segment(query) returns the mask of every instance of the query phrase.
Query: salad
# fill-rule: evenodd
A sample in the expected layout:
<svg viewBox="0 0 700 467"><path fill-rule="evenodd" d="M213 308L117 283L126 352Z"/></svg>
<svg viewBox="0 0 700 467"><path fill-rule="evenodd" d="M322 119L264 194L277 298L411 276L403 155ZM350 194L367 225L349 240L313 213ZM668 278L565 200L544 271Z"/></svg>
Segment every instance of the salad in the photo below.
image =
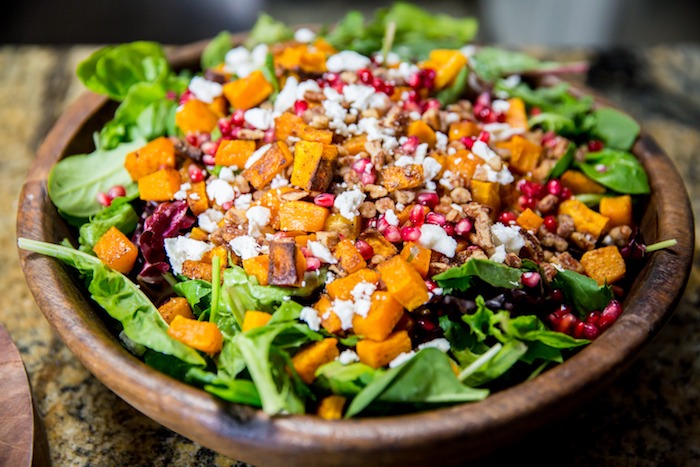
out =
<svg viewBox="0 0 700 467"><path fill-rule="evenodd" d="M495 48L468 46L476 31L476 21L429 14L411 5L398 3L367 21L354 11L332 29L295 31L263 14L244 44L233 44L229 33L220 33L203 51L201 72L172 71L159 44L139 42L100 49L78 66L78 76L88 88L121 102L112 119L95 136L96 151L57 162L48 179L49 196L63 217L76 228L77 241L55 245L20 238L20 247L60 259L80 272L92 297L121 328L120 339L129 350L155 368L228 401L255 406L272 415L310 413L329 419L408 412L484 399L492 392L535 377L597 338L619 318L626 285L645 253L673 245L673 240L645 246L635 222L635 205L650 191L645 171L630 150L640 131L636 122L618 110L594 105L591 97L575 97L564 83L551 87L534 87L531 77L560 70L562 65Z"/></svg>

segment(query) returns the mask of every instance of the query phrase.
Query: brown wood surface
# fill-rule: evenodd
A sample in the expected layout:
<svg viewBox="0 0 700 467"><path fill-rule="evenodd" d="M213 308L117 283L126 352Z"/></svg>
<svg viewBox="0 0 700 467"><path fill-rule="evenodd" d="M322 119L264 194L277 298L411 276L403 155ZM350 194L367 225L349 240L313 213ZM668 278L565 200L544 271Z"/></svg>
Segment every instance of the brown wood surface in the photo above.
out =
<svg viewBox="0 0 700 467"><path fill-rule="evenodd" d="M0 466L24 467L34 465L48 465L45 434L39 418L34 410L30 385L20 354L6 330L0 324Z"/></svg>
<svg viewBox="0 0 700 467"><path fill-rule="evenodd" d="M20 256L25 276L41 310L63 340L89 370L108 387L140 411L178 433L230 457L261 465L278 464L292 465L431 464L455 464L496 450L507 442L570 413L619 375L669 318L682 293L690 271L694 242L692 210L681 179L671 161L645 132L633 148L648 173L652 190L641 226L648 243L673 238L679 241L675 247L652 254L639 273L624 304L625 312L609 330L573 358L530 381L496 393L484 401L410 415L329 422L310 416L271 417L251 408L228 404L152 369L126 351L100 318L103 314L93 302L72 271L55 260L21 251ZM70 232L47 197L46 178L51 166L61 157L90 148L92 132L109 117L113 107L103 98L87 92L59 119L39 150L20 197L17 235L57 243ZM173 51L174 65L196 66L202 44Z"/></svg>

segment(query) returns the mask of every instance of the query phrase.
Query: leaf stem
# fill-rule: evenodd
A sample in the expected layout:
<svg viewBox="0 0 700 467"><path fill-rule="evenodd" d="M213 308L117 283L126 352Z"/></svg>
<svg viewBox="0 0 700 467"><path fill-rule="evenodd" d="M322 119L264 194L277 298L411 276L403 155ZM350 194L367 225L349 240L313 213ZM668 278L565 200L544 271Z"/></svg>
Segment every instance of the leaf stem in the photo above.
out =
<svg viewBox="0 0 700 467"><path fill-rule="evenodd" d="M220 275L221 271L220 268L220 264L221 258L217 255L213 255L212 260L212 299L210 315L210 321L216 323L219 305L219 298L221 286Z"/></svg>
<svg viewBox="0 0 700 467"><path fill-rule="evenodd" d="M654 243L650 245L646 245L645 249L645 253L648 253L667 248L674 246L678 243L676 239L670 239Z"/></svg>
<svg viewBox="0 0 700 467"><path fill-rule="evenodd" d="M385 33L383 40L382 49L382 53L383 61L384 65L387 65L388 55L393 45L397 25L395 21L390 21L387 25Z"/></svg>
<svg viewBox="0 0 700 467"><path fill-rule="evenodd" d="M496 355L503 347L501 343L497 343L468 366L459 374L458 379L463 382L470 376L474 373L482 366L488 361Z"/></svg>

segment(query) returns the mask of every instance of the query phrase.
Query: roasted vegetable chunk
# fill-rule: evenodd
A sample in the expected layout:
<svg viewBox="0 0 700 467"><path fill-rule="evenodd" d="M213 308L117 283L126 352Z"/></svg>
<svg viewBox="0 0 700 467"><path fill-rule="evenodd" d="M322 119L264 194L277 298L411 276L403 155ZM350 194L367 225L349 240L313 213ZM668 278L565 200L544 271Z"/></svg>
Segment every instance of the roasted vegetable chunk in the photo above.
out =
<svg viewBox="0 0 700 467"><path fill-rule="evenodd" d="M248 275L255 277L260 285L268 285L269 259L269 255L261 255L243 260L243 268Z"/></svg>
<svg viewBox="0 0 700 467"><path fill-rule="evenodd" d="M181 316L190 319L195 319L189 304L185 298L181 297L173 297L157 309L159 313L166 323L170 324L174 320L176 316Z"/></svg>
<svg viewBox="0 0 700 467"><path fill-rule="evenodd" d="M624 259L616 246L609 246L585 252L581 258L581 264L584 268L586 274L601 285L613 283L623 278L626 272L626 265Z"/></svg>
<svg viewBox="0 0 700 467"><path fill-rule="evenodd" d="M217 165L232 166L242 169L248 159L254 152L256 148L256 144L255 141L247 140L222 140L217 149L215 156L215 162Z"/></svg>
<svg viewBox="0 0 700 467"><path fill-rule="evenodd" d="M260 311L250 310L245 313L242 327L242 331L245 332L265 325L269 322L272 317L272 315L268 313Z"/></svg>
<svg viewBox="0 0 700 467"><path fill-rule="evenodd" d="M291 183L296 186L303 189L313 191L326 191L332 182L336 160L338 155L338 151L336 146L316 142L300 141L295 146L295 150L293 171L291 177Z"/></svg>
<svg viewBox="0 0 700 467"><path fill-rule="evenodd" d="M261 189L271 182L274 177L293 162L293 157L286 143L281 140L276 143L272 144L270 148L258 159L249 167L242 172L243 177L248 180L251 185L257 189Z"/></svg>
<svg viewBox="0 0 700 467"><path fill-rule="evenodd" d="M151 174L142 177L138 180L139 194L140 199L147 201L155 201L159 202L168 201L174 199L175 193L179 192L181 179L178 171L174 169L166 168L157 171Z"/></svg>
<svg viewBox="0 0 700 467"><path fill-rule="evenodd" d="M400 256L397 255L382 263L377 268L383 281L391 295L408 310L411 311L426 303L429 299L427 288L423 279L416 269Z"/></svg>
<svg viewBox="0 0 700 467"><path fill-rule="evenodd" d="M576 230L592 235L595 239L599 238L602 233L607 227L609 222L609 218L594 211L581 202L575 199L570 199L561 203L559 207L559 214L566 214L572 217Z"/></svg>
<svg viewBox="0 0 700 467"><path fill-rule="evenodd" d="M326 338L321 341L313 343L305 347L292 358L292 363L296 371L305 383L310 384L314 381L316 370L322 365L331 361L336 358L339 354L337 346L338 341L334 338Z"/></svg>
<svg viewBox="0 0 700 467"><path fill-rule="evenodd" d="M423 166L416 164L411 164L403 167L393 166L384 168L381 173L382 178L381 183L387 190L391 192L397 190L405 190L420 187L423 183Z"/></svg>
<svg viewBox="0 0 700 467"><path fill-rule="evenodd" d="M269 249L269 259L268 282L270 285L293 286L300 286L303 279L306 268L306 262L304 257L300 250L293 241L281 240L270 242Z"/></svg>
<svg viewBox="0 0 700 467"><path fill-rule="evenodd" d="M265 100L273 91L272 85L265 79L264 74L259 70L257 70L246 77L225 84L223 88L223 93L231 105L236 109L246 110L256 106Z"/></svg>
<svg viewBox="0 0 700 467"><path fill-rule="evenodd" d="M375 341L367 339L362 340L357 344L356 349L361 362L366 364L374 368L379 368L387 365L395 358L402 353L411 351L412 347L411 341L406 331L397 331L381 341Z"/></svg>
<svg viewBox="0 0 700 467"><path fill-rule="evenodd" d="M355 315L353 318L353 330L355 334L363 336L368 339L379 341L386 339L392 331L403 315L404 310L402 305L397 301L393 297L389 292L377 291L372 296L370 309L366 317Z"/></svg>
<svg viewBox="0 0 700 467"><path fill-rule="evenodd" d="M333 250L333 255L338 261L343 270L350 274L366 267L366 262L352 241L348 239L344 239L335 246Z"/></svg>
<svg viewBox="0 0 700 467"><path fill-rule="evenodd" d="M195 132L206 133L210 132L216 127L218 120L217 115L211 110L207 104L196 99L189 99L175 115L176 125L185 133L197 133Z"/></svg>
<svg viewBox="0 0 700 467"><path fill-rule="evenodd" d="M164 167L175 168L175 150L174 145L170 139L163 137L159 137L148 143L138 150L127 154L124 165L133 180L137 181L142 177L151 174Z"/></svg>
<svg viewBox="0 0 700 467"><path fill-rule="evenodd" d="M215 354L221 351L223 344L223 337L216 324L209 322L186 318L178 315L171 322L167 332L172 338L181 342L193 348L209 354Z"/></svg>
<svg viewBox="0 0 700 467"><path fill-rule="evenodd" d="M99 258L111 268L124 274L130 272L133 267L138 255L138 248L120 231L116 227L112 226L102 236L95 245L93 249L98 258Z"/></svg>
<svg viewBox="0 0 700 467"><path fill-rule="evenodd" d="M309 202L301 201L291 201L282 204L279 209L280 229L284 231L318 232L323 229L329 213L328 209Z"/></svg>

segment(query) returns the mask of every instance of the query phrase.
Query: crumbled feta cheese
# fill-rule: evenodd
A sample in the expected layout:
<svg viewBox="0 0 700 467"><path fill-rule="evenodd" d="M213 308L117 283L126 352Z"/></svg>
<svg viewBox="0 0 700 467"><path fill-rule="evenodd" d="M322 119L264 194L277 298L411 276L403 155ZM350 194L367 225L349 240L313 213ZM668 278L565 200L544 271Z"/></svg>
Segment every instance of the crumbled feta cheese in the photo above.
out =
<svg viewBox="0 0 700 467"><path fill-rule="evenodd" d="M468 59L474 55L477 51L476 47L472 45L466 45L460 49L460 52Z"/></svg>
<svg viewBox="0 0 700 467"><path fill-rule="evenodd" d="M329 72L356 71L360 69L368 67L371 63L371 59L354 51L346 50L330 56L327 60L326 67Z"/></svg>
<svg viewBox="0 0 700 467"><path fill-rule="evenodd" d="M504 262L506 258L506 252L505 247L504 245L500 245L496 247L494 252L489 259L492 261L499 263L504 263Z"/></svg>
<svg viewBox="0 0 700 467"><path fill-rule="evenodd" d="M403 155L398 158L394 163L395 166L399 167L403 167L415 164L416 162L413 158L409 156Z"/></svg>
<svg viewBox="0 0 700 467"><path fill-rule="evenodd" d="M255 46L251 52L251 60L258 68L264 65L268 55L269 49L268 45L264 44L259 44Z"/></svg>
<svg viewBox="0 0 700 467"><path fill-rule="evenodd" d="M254 128L262 130L266 130L272 127L274 123L272 112L268 110L260 108L253 108L248 110L244 114L244 120Z"/></svg>
<svg viewBox="0 0 700 467"><path fill-rule="evenodd" d="M219 173L219 174L218 178L225 181L230 182L234 182L236 177L233 170L237 170L237 167L233 166L234 167L222 167Z"/></svg>
<svg viewBox="0 0 700 467"><path fill-rule="evenodd" d="M386 69L387 78L391 80L400 80L407 81L411 76L419 71L419 68L414 64L407 62L402 61L398 65L398 67Z"/></svg>
<svg viewBox="0 0 700 467"><path fill-rule="evenodd" d="M411 111L409 114L409 119L414 121L419 120L421 119L421 115L420 112L415 111Z"/></svg>
<svg viewBox="0 0 700 467"><path fill-rule="evenodd" d="M442 186L447 189L450 190L454 189L455 187L452 182L454 174L449 170L445 170L442 176L439 181L439 185Z"/></svg>
<svg viewBox="0 0 700 467"><path fill-rule="evenodd" d="M360 110L364 110L368 108L368 101L371 96L375 94L375 90L373 87L360 84L349 84L344 87L342 92L345 100L352 105L350 106Z"/></svg>
<svg viewBox="0 0 700 467"><path fill-rule="evenodd" d="M377 288L376 285L365 281L360 282L352 289L351 294L354 300L355 308L354 312L362 317L366 317L371 307L371 296Z"/></svg>
<svg viewBox="0 0 700 467"><path fill-rule="evenodd" d="M311 254L323 262L329 264L336 264L337 262L336 258L332 255L329 249L323 244L319 242L315 241L309 241L307 244L308 249L310 250Z"/></svg>
<svg viewBox="0 0 700 467"><path fill-rule="evenodd" d="M397 202L395 206L398 211L403 211L405 209L405 205L404 204L399 202L398 204Z"/></svg>
<svg viewBox="0 0 700 467"><path fill-rule="evenodd" d="M192 192L189 196L190 199L195 200L195 201L200 200L200 197L198 193Z"/></svg>
<svg viewBox="0 0 700 467"><path fill-rule="evenodd" d="M388 363L389 368L394 368L401 365L414 357L416 353L414 351L410 351L408 352L404 352L395 357L392 361Z"/></svg>
<svg viewBox="0 0 700 467"><path fill-rule="evenodd" d="M246 217L248 220L248 235L256 237L260 235L260 229L269 223L271 216L270 210L263 206L252 206L246 212Z"/></svg>
<svg viewBox="0 0 700 467"><path fill-rule="evenodd" d="M512 127L506 123L492 123L483 125L483 130L489 132L491 136L491 140L497 142L510 140L514 135L521 134L525 132L525 128L516 128Z"/></svg>
<svg viewBox="0 0 700 467"><path fill-rule="evenodd" d="M441 351L445 353L449 351L451 347L449 341L444 338L437 338L430 341L425 342L419 345L416 349L421 350L425 348L436 348Z"/></svg>
<svg viewBox="0 0 700 467"><path fill-rule="evenodd" d="M435 158L431 157L426 157L422 162L424 181L428 181L432 180L441 172L442 166Z"/></svg>
<svg viewBox="0 0 700 467"><path fill-rule="evenodd" d="M222 84L212 81L211 81L199 76L194 76L188 86L189 91L193 94L196 99L206 103L212 103L216 97L222 95L223 89Z"/></svg>
<svg viewBox="0 0 700 467"><path fill-rule="evenodd" d="M316 35L314 32L307 28L301 28L296 30L294 34L294 38L297 42L304 43L310 43L315 39Z"/></svg>
<svg viewBox="0 0 700 467"><path fill-rule="evenodd" d="M352 300L343 300L337 299L332 302L331 310L336 314L339 319L341 324L341 329L348 330L352 328L352 324L353 316L355 315L354 310L354 304Z"/></svg>
<svg viewBox="0 0 700 467"><path fill-rule="evenodd" d="M447 147L448 142L449 142L447 135L439 131L435 132L436 139L435 148L440 151L445 151Z"/></svg>
<svg viewBox="0 0 700 467"><path fill-rule="evenodd" d="M234 74L242 78L247 76L254 71L258 69L264 64L268 51L268 47L264 44L260 44L251 52L243 46L239 46L232 49L225 55L224 64L224 70Z"/></svg>
<svg viewBox="0 0 700 467"><path fill-rule="evenodd" d="M257 149L246 161L244 168L247 169L251 167L258 160L271 148L271 144L266 144Z"/></svg>
<svg viewBox="0 0 700 467"><path fill-rule="evenodd" d="M233 187L226 181L219 179L214 179L207 185L206 190L208 198L220 206L233 200L235 195Z"/></svg>
<svg viewBox="0 0 700 467"><path fill-rule="evenodd" d="M175 274L182 274L182 264L187 260L194 261L200 260L205 253L213 248L213 245L205 242L192 239L182 236L178 237L166 238L164 242L165 251L171 264L172 269Z"/></svg>
<svg viewBox="0 0 700 467"><path fill-rule="evenodd" d="M330 271L327 271L325 280L325 284L327 285L333 282L336 278L335 274Z"/></svg>
<svg viewBox="0 0 700 467"><path fill-rule="evenodd" d="M398 226L399 224L399 220L395 213L392 209L388 209L384 214L384 218L387 222L389 224L393 226Z"/></svg>
<svg viewBox="0 0 700 467"><path fill-rule="evenodd" d="M187 198L187 194L186 192L191 189L191 184L189 183L183 183L182 185L181 183L179 190L173 195L175 200L183 200Z"/></svg>
<svg viewBox="0 0 700 467"><path fill-rule="evenodd" d="M427 155L429 149L429 145L426 143L422 143L417 146L417 147L415 151L414 157L417 162L418 163L422 163L425 158Z"/></svg>
<svg viewBox="0 0 700 467"><path fill-rule="evenodd" d="M343 192L336 197L334 203L334 207L339 210L340 214L348 220L352 220L359 215L360 215L358 207L364 202L366 195L356 188L352 190Z"/></svg>
<svg viewBox="0 0 700 467"><path fill-rule="evenodd" d="M299 319L305 322L311 330L315 331L319 331L320 329L321 320L317 312L314 308L305 306L302 309L299 316Z"/></svg>
<svg viewBox="0 0 700 467"><path fill-rule="evenodd" d="M506 100L498 99L494 99L496 100L493 100L491 105L494 112L500 113L504 113L508 111L510 107L510 103Z"/></svg>
<svg viewBox="0 0 700 467"><path fill-rule="evenodd" d="M360 361L358 354L354 351L350 349L346 349L336 358L342 365L346 365Z"/></svg>
<svg viewBox="0 0 700 467"><path fill-rule="evenodd" d="M421 246L428 248L443 254L451 258L454 257L456 251L457 243L455 239L451 237L439 226L431 224L423 224L420 229L421 231L421 235L418 242Z"/></svg>
<svg viewBox="0 0 700 467"><path fill-rule="evenodd" d="M305 95L307 91L316 92L321 92L321 88L315 80L310 79L305 81L300 82L296 88L296 98L299 100L305 100Z"/></svg>
<svg viewBox="0 0 700 467"><path fill-rule="evenodd" d="M270 187L273 189L281 188L281 187L289 185L289 180L288 180L281 174L277 174L270 183Z"/></svg>
<svg viewBox="0 0 700 467"><path fill-rule="evenodd" d="M396 65L400 63L400 56L393 52L389 52L386 57L386 64L390 66ZM384 64L384 53L378 53L373 56L374 61L378 64Z"/></svg>
<svg viewBox="0 0 700 467"><path fill-rule="evenodd" d="M451 208L456 210L461 213L465 213L464 212L463 208L459 204L453 203L451 204Z"/></svg>
<svg viewBox="0 0 700 467"><path fill-rule="evenodd" d="M252 202L252 194L241 194L236 198L234 202L234 206L236 209L243 210L247 210L250 206Z"/></svg>
<svg viewBox="0 0 700 467"><path fill-rule="evenodd" d="M493 241L495 246L503 245L507 253L518 253L525 245L524 239L520 233L519 227L515 226L506 226L501 223L496 223L491 226L491 232Z"/></svg>
<svg viewBox="0 0 700 467"><path fill-rule="evenodd" d="M471 151L472 153L477 156L488 162L491 159L499 157L486 143L480 140L474 141Z"/></svg>
<svg viewBox="0 0 700 467"><path fill-rule="evenodd" d="M457 150L453 147L449 147L451 148L448 148L447 153L448 155L452 155L456 154Z"/></svg>
<svg viewBox="0 0 700 467"><path fill-rule="evenodd" d="M244 260L258 256L260 252L260 248L255 238L247 235L243 235L234 238L229 243L234 253Z"/></svg>
<svg viewBox="0 0 700 467"><path fill-rule="evenodd" d="M291 108L297 99L297 94L298 80L293 76L289 76L285 82L285 86L280 91L274 103L274 109L276 113L281 113Z"/></svg>
<svg viewBox="0 0 700 467"><path fill-rule="evenodd" d="M208 209L202 213L198 217L198 223L200 228L206 232L211 233L215 232L218 228L218 222L222 220L224 216L223 213L215 209Z"/></svg>
<svg viewBox="0 0 700 467"><path fill-rule="evenodd" d="M496 182L503 185L507 185L513 182L514 178L512 174L507 167L503 166L500 171L496 171L491 168L488 164L483 164L479 167L484 171L486 175L486 179L491 182Z"/></svg>
<svg viewBox="0 0 700 467"><path fill-rule="evenodd" d="M460 122L461 118L459 114L455 112L448 112L445 117L444 121L446 125L449 125L453 123Z"/></svg>

